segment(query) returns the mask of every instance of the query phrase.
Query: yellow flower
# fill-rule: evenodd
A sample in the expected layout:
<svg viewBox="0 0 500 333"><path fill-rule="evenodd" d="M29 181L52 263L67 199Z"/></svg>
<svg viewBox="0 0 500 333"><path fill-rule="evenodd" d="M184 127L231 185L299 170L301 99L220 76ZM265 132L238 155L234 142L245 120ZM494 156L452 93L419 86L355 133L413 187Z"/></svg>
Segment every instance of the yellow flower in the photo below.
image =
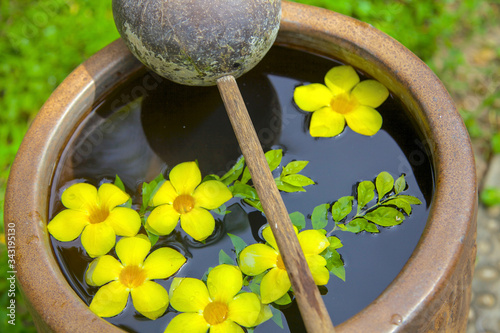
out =
<svg viewBox="0 0 500 333"><path fill-rule="evenodd" d="M263 305L256 294L248 292L240 293L243 283L241 271L235 266L223 264L215 267L209 272L206 285L200 280L192 278L175 278L170 289L172 307L182 313L173 318L167 327L164 333L205 333L209 328L211 333L244 333L240 325L246 327L253 327L271 318L272 314L268 306Z"/></svg>
<svg viewBox="0 0 500 333"><path fill-rule="evenodd" d="M141 225L139 214L131 208L117 207L128 201L129 195L114 185L106 183L101 185L98 190L94 186L84 183L79 183L71 186L63 192L61 200L66 209L57 214L49 223L47 227L50 234L58 240L66 242L74 240L81 234L81 242L90 257L95 257L103 255L109 252L115 244L117 236L135 236L139 230Z"/></svg>
<svg viewBox="0 0 500 333"><path fill-rule="evenodd" d="M159 284L149 280L156 279L164 279L175 273L187 261L179 252L167 247L159 248L147 256L151 248L151 243L145 235L138 235L134 237L123 238L116 244L116 253L121 262L109 255L102 256L92 261L86 273L86 282L92 286L102 286L95 295L89 307L97 315L103 317L112 317L122 312L127 303L129 294L131 294L133 304L136 310L147 318L154 320L163 314L168 306L169 302L168 292Z"/></svg>
<svg viewBox="0 0 500 333"><path fill-rule="evenodd" d="M314 137L332 137L341 133L346 123L355 132L369 136L373 135L379 131L382 125L382 116L374 109L381 105L389 95L387 88L375 80L366 80L361 82L355 70L350 66L337 66L328 71L325 77L325 85L317 83L297 87L294 92L294 99L298 107L304 111L313 112L310 125L310 134Z"/></svg>
<svg viewBox="0 0 500 333"><path fill-rule="evenodd" d="M180 217L182 229L197 241L201 241L205 239L213 233L215 226L215 221L209 210L217 208L233 197L228 188L221 181L211 180L201 183L201 172L195 162L184 162L174 167L170 172L169 179L159 189L152 199L152 205L156 206L147 219L146 228L157 235L166 235L171 233L176 226Z"/></svg>
<svg viewBox="0 0 500 333"><path fill-rule="evenodd" d="M256 276L270 269L264 276L261 281L260 290L262 302L266 304L276 301L287 293L291 286L289 278L270 227L266 227L263 231L263 237L270 246L261 243L249 245L241 251L239 258L239 265L243 273L250 276ZM298 235L298 239L302 249L316 285L324 285L328 283L329 277L329 272L326 266L326 259L319 255L322 251L326 249L330 244L326 236L317 230L303 230Z"/></svg>

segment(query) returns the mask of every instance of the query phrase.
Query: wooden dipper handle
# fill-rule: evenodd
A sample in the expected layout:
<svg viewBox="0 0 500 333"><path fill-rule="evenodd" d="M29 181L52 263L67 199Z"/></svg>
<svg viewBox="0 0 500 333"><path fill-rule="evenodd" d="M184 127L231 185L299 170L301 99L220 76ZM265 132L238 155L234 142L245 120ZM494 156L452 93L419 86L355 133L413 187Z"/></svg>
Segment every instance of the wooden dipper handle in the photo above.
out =
<svg viewBox="0 0 500 333"><path fill-rule="evenodd" d="M222 97L228 115L251 175L267 219L274 235L293 288L299 308L308 333L331 333L335 331L327 310L312 276L285 206L275 183L253 125L234 77L228 75L217 79L217 85Z"/></svg>

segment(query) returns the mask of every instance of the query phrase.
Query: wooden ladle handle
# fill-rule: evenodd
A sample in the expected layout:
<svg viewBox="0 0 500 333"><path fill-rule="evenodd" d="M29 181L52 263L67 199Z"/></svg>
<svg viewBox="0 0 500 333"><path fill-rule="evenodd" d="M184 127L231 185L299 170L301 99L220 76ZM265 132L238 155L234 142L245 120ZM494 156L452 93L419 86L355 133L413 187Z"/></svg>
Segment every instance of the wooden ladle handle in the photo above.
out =
<svg viewBox="0 0 500 333"><path fill-rule="evenodd" d="M270 170L261 146L240 92L233 76L225 76L217 79L217 85L221 94L228 115L251 175L253 183L260 199L264 212L274 235L285 266L288 273L305 326L309 333L331 333L335 331L327 310L312 276L285 206Z"/></svg>

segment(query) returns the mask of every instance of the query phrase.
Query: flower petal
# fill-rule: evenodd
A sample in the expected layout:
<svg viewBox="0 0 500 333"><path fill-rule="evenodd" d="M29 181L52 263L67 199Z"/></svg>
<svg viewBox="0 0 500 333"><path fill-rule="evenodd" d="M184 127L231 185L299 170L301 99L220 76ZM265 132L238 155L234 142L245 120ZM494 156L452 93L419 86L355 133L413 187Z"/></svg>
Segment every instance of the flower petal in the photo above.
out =
<svg viewBox="0 0 500 333"><path fill-rule="evenodd" d="M205 239L210 236L213 232L215 228L215 221L213 217L210 212L203 208L196 207L188 213L181 215L181 226L183 230L197 241L201 241Z"/></svg>
<svg viewBox="0 0 500 333"><path fill-rule="evenodd" d="M330 244L326 236L317 230L310 229L312 230L304 230L298 234L298 239L302 249L305 255L311 255L320 253L330 245Z"/></svg>
<svg viewBox="0 0 500 333"><path fill-rule="evenodd" d="M178 194L192 194L195 189L201 182L201 173L196 163L194 162L183 162L174 167L171 171L169 175L170 180L173 186Z"/></svg>
<svg viewBox="0 0 500 333"><path fill-rule="evenodd" d="M271 228L268 226L267 226L263 229L262 234L262 235L265 241L275 249L278 250L278 247L273 233Z"/></svg>
<svg viewBox="0 0 500 333"><path fill-rule="evenodd" d="M382 104L386 100L389 95L389 92L387 88L379 82L374 80L365 80L356 85L350 94L355 97L360 104L374 108L376 108Z"/></svg>
<svg viewBox="0 0 500 333"><path fill-rule="evenodd" d="M349 92L355 86L360 82L359 76L356 72L353 67L349 66L338 66L333 68L328 71L325 77L325 83L327 87L331 90L334 96L343 93Z"/></svg>
<svg viewBox="0 0 500 333"><path fill-rule="evenodd" d="M194 312L203 311L207 304L211 301L209 295L206 285L200 280L192 278L176 278L172 283L170 294L170 303L175 310L182 312Z"/></svg>
<svg viewBox="0 0 500 333"><path fill-rule="evenodd" d="M325 285L328 283L330 275L328 269L324 266L326 266L327 262L325 258L319 255L313 255L311 256L307 256L306 259L316 285Z"/></svg>
<svg viewBox="0 0 500 333"><path fill-rule="evenodd" d="M228 318L233 321L243 326L248 327L254 327L257 320L261 311L261 303L257 295L253 293L246 292L238 295L230 302L228 304L229 313L228 314Z"/></svg>
<svg viewBox="0 0 500 333"><path fill-rule="evenodd" d="M104 255L108 253L112 249L116 242L116 235L112 227L106 223L98 223L94 224L90 224L86 226L82 233L81 242L90 257L96 257Z"/></svg>
<svg viewBox="0 0 500 333"><path fill-rule="evenodd" d="M202 313L181 313L176 316L171 320L166 329L163 333L206 333L210 326L205 320Z"/></svg>
<svg viewBox="0 0 500 333"><path fill-rule="evenodd" d="M193 194L197 207L201 207L205 208L209 210L218 208L223 204L232 198L232 194L230 190L222 182L215 180L210 180L202 183L197 187Z"/></svg>
<svg viewBox="0 0 500 333"><path fill-rule="evenodd" d="M278 252L269 246L264 244L252 244L243 249L240 254L239 259L239 264L241 271L245 274L250 276L254 276L260 274L270 268L275 267L277 262Z"/></svg>
<svg viewBox="0 0 500 333"><path fill-rule="evenodd" d="M163 247L156 250L149 255L144 262L144 268L149 279L164 279L172 275L179 270L186 261L185 257L177 251L171 248L167 247Z"/></svg>
<svg viewBox="0 0 500 333"><path fill-rule="evenodd" d="M261 309L258 317L254 325L255 326L259 325L272 318L273 316L272 310L271 309L269 305L265 305L261 303Z"/></svg>
<svg viewBox="0 0 500 333"><path fill-rule="evenodd" d="M164 204L173 204L173 203L175 199L178 195L171 182L167 180L160 187L154 196L153 196L151 204L154 206L158 206Z"/></svg>
<svg viewBox="0 0 500 333"><path fill-rule="evenodd" d="M329 88L322 84L316 83L305 85L296 87L294 91L294 100L298 107L304 111L309 111L307 112L315 111L321 108L329 105L333 95Z"/></svg>
<svg viewBox="0 0 500 333"><path fill-rule="evenodd" d="M326 107L316 111L312 115L310 124L309 128L311 136L316 137L332 137L337 135L341 133L344 129L345 124L345 120L344 115L333 111L330 107Z"/></svg>
<svg viewBox="0 0 500 333"><path fill-rule="evenodd" d="M260 290L261 294L261 299L262 303L267 304L275 301L280 298L290 289L291 285L290 280L286 271L278 268L273 268L264 276L261 282Z"/></svg>
<svg viewBox="0 0 500 333"><path fill-rule="evenodd" d="M169 304L169 299L168 292L158 283L151 281L145 281L143 284L131 290L131 295L134 307L137 311L149 319L154 320L163 315Z"/></svg>
<svg viewBox="0 0 500 333"><path fill-rule="evenodd" d="M60 241L66 242L71 241L77 238L82 232L85 226L89 224L89 220L87 215L82 212L70 209L66 209L57 214L49 223L47 226L49 233L55 238Z"/></svg>
<svg viewBox="0 0 500 333"><path fill-rule="evenodd" d="M107 218L105 222L110 225L118 236L125 236L130 237L135 236L138 232L141 226L141 220L139 214L134 210L130 208L122 207L117 207L112 209Z"/></svg>
<svg viewBox="0 0 500 333"><path fill-rule="evenodd" d="M64 191L61 197L61 200L64 206L71 209L87 212L87 213L91 211L93 207L97 207L97 189L93 186L89 184L85 183L78 183L72 185Z"/></svg>
<svg viewBox="0 0 500 333"><path fill-rule="evenodd" d="M116 253L118 257L124 266L135 265L142 266L145 258L149 252L151 248L151 244L148 238L144 234L140 234L134 237L127 237L120 239L116 245Z"/></svg>
<svg viewBox="0 0 500 333"><path fill-rule="evenodd" d="M126 288L126 287L116 280L105 285L98 290L91 303L89 306L90 310L96 314L101 317L112 317L117 315L122 312L125 307L127 303L129 293Z"/></svg>
<svg viewBox="0 0 500 333"><path fill-rule="evenodd" d="M167 235L171 233L175 228L179 220L180 214L174 209L172 205L165 204L154 208L150 214L147 219L146 226L147 229L158 235Z"/></svg>
<svg viewBox="0 0 500 333"><path fill-rule="evenodd" d="M244 330L238 325L232 321L231 320L227 320L217 325L212 325L210 328L210 333L244 333Z"/></svg>
<svg viewBox="0 0 500 333"><path fill-rule="evenodd" d="M349 113L344 115L348 126L354 131L360 134L370 136L376 134L380 129L382 125L382 118L380 114L374 109L370 107L359 105L356 109Z"/></svg>
<svg viewBox="0 0 500 333"><path fill-rule="evenodd" d="M127 193L123 191L115 185L108 183L104 183L99 187L97 195L99 200L100 206L109 210L113 209L117 206L124 204L131 197Z"/></svg>
<svg viewBox="0 0 500 333"><path fill-rule="evenodd" d="M111 281L118 279L123 267L120 262L113 257L109 255L105 255L93 260L89 266L86 272L85 277L87 283L92 286L101 286Z"/></svg>
<svg viewBox="0 0 500 333"><path fill-rule="evenodd" d="M235 266L223 264L213 268L208 275L207 280L207 287L212 300L222 302L227 304L241 289L243 285L243 280L241 270Z"/></svg>
<svg viewBox="0 0 500 333"><path fill-rule="evenodd" d="M274 249L279 250L273 233L271 228L269 227L271 226L266 226L263 231L262 233L263 237ZM293 226L294 231L296 235L298 234L298 230L297 227Z"/></svg>

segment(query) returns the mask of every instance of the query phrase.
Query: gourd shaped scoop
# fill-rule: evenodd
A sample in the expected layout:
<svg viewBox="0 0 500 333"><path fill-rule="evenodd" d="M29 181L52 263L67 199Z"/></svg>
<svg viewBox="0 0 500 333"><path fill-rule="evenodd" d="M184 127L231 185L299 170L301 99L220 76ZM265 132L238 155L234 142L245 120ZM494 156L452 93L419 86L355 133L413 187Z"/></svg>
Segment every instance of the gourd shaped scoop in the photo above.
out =
<svg viewBox="0 0 500 333"><path fill-rule="evenodd" d="M273 232L292 286L306 328L309 333L334 332L334 328L318 289L314 282L286 209L275 183L257 136L236 83L235 79L255 66L264 56L272 45L278 33L281 13L281 1L277 0L112 0L113 12L117 29L132 53L143 63L161 76L180 84L202 86L217 85L220 92L237 139L252 177L253 182L262 204L265 215Z"/></svg>

